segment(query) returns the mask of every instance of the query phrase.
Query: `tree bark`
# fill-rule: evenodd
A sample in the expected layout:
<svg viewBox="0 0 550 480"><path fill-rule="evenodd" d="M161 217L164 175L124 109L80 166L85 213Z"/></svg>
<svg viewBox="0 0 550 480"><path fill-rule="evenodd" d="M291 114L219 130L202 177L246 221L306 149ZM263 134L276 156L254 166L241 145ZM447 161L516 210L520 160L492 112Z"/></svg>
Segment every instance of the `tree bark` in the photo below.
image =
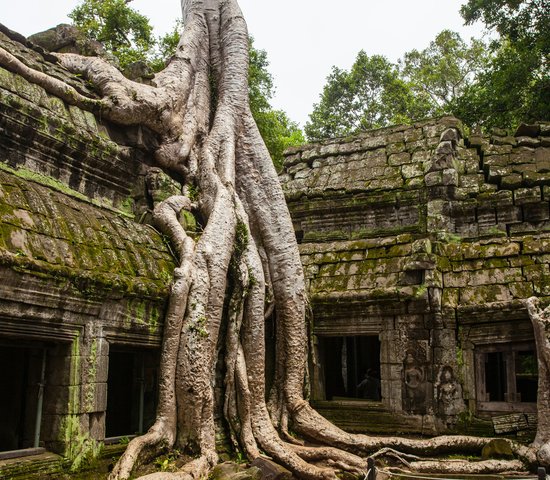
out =
<svg viewBox="0 0 550 480"><path fill-rule="evenodd" d="M182 193L154 206L154 224L170 238L178 257L166 315L161 360L159 404L155 423L147 433L132 440L111 474L111 480L129 479L136 465L174 446L197 456L177 473L151 474L144 479L197 479L205 476L216 463L214 385L221 332L225 332L224 411L234 446L242 450L251 461L263 452L304 479L334 479L339 469L358 474L366 471L365 457L389 446L405 454L432 455L456 452L479 452L489 439L461 436L427 439L381 438L345 433L320 416L304 399L308 347L305 282L292 223L274 166L248 106L248 32L236 0L181 0L185 29L175 55L166 69L155 77L152 85L138 84L124 78L114 67L99 59L63 54L57 56L66 68L95 82L102 95L102 100L89 99L75 92L61 82L29 68L0 48L0 63L68 102L98 113L121 125L146 125L163 139L155 157L160 167L183 178ZM276 319L276 374L272 392L266 392L264 318L273 311ZM178 219L183 210L198 212L206 225L196 241L187 236ZM456 473L487 470L487 463L454 462L450 468ZM510 442L513 449L525 465L534 462L534 450ZM548 445L548 427L542 421L536 445ZM410 470L427 471L430 463L405 460ZM519 461L498 462L498 470L517 470ZM313 444L309 445L290 436L289 427ZM548 403L548 381L545 396L539 393L539 404ZM187 192L198 191L198 199L192 201ZM432 461L431 466L443 471L439 461ZM400 454L383 450L379 456ZM538 350L550 351L546 342Z"/></svg>
<svg viewBox="0 0 550 480"><path fill-rule="evenodd" d="M541 308L539 299L535 297L531 297L525 302L533 327L537 353L538 373L537 412L537 433L533 445L538 450L537 457L540 464L546 467L550 467L550 307Z"/></svg>

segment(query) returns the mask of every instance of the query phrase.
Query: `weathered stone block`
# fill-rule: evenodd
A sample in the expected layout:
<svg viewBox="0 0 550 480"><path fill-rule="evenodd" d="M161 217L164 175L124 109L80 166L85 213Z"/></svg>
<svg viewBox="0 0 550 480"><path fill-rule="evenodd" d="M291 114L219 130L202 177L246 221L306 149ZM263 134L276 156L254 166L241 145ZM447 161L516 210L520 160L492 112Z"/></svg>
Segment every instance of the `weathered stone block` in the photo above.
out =
<svg viewBox="0 0 550 480"><path fill-rule="evenodd" d="M542 126L538 124L531 124L521 123L516 130L514 135L517 137L527 136L528 137L536 137L540 134Z"/></svg>
<svg viewBox="0 0 550 480"><path fill-rule="evenodd" d="M315 147L317 148L312 148L305 150L301 153L301 159L304 161L309 161L319 157L319 147Z"/></svg>
<svg viewBox="0 0 550 480"><path fill-rule="evenodd" d="M459 288L444 288L442 296L442 307L448 307L455 308L458 306L459 298Z"/></svg>
<svg viewBox="0 0 550 480"><path fill-rule="evenodd" d="M507 176L512 173L510 168L506 166L501 167L491 166L487 172L487 180L492 183L496 183L500 182L502 178Z"/></svg>
<svg viewBox="0 0 550 480"><path fill-rule="evenodd" d="M311 175L312 171L310 168L306 168L298 170L293 177L297 180L301 179L305 179L309 177Z"/></svg>
<svg viewBox="0 0 550 480"><path fill-rule="evenodd" d="M337 155L340 151L339 149L339 145L335 144L330 144L328 145L324 145L320 147L319 152L319 156L325 157Z"/></svg>
<svg viewBox="0 0 550 480"><path fill-rule="evenodd" d="M361 139L361 143L360 145L362 149L369 150L385 147L387 142L385 136L371 136L373 137L368 137Z"/></svg>
<svg viewBox="0 0 550 480"><path fill-rule="evenodd" d="M102 412L106 410L107 406L107 383L90 383L82 386L81 397L81 410L83 413Z"/></svg>
<svg viewBox="0 0 550 480"><path fill-rule="evenodd" d="M511 293L514 298L519 299L525 299L530 297L534 295L533 283L529 282L514 282L509 284L509 288Z"/></svg>
<svg viewBox="0 0 550 480"><path fill-rule="evenodd" d="M497 224L504 224L517 223L522 221L522 212L521 207L511 206L505 206L503 207L496 207Z"/></svg>
<svg viewBox="0 0 550 480"><path fill-rule="evenodd" d="M532 203L536 203L541 201L541 191L540 187L532 187L530 188L522 188L515 190L513 194L514 198L514 203L517 205L523 205Z"/></svg>
<svg viewBox="0 0 550 480"><path fill-rule="evenodd" d="M402 153L396 153L389 155L388 160L389 164L393 166L398 166L412 162L411 161L411 156L408 152L404 152Z"/></svg>
<svg viewBox="0 0 550 480"><path fill-rule="evenodd" d="M422 139L423 137L423 133L421 128L412 128L403 132L403 140L407 143L416 142Z"/></svg>
<svg viewBox="0 0 550 480"><path fill-rule="evenodd" d="M550 211L548 202L543 202L539 203L527 204L523 205L523 220L527 222L539 222L547 220L550 218Z"/></svg>
<svg viewBox="0 0 550 480"><path fill-rule="evenodd" d="M513 459L514 455L510 446L509 442L503 439L493 439L484 446L482 450L482 460L495 459ZM503 430L501 426L503 422L499 422L496 418L492 418L496 434L512 431L510 430ZM519 416L524 418L524 416L520 414ZM513 416L518 418L518 415ZM509 423L507 419L506 423Z"/></svg>
<svg viewBox="0 0 550 480"><path fill-rule="evenodd" d="M308 169L309 167L307 163L300 162L291 166L286 169L286 173L289 175L293 175L298 172L305 169ZM313 168L319 167L321 163L321 160L315 160L313 163Z"/></svg>
<svg viewBox="0 0 550 480"><path fill-rule="evenodd" d="M523 146L533 148L540 146L540 141L538 138L534 138L526 136L519 136L521 137L517 137L517 145L519 146Z"/></svg>
<svg viewBox="0 0 550 480"><path fill-rule="evenodd" d="M510 145L514 146L518 143L517 142L516 138L512 136L494 136L491 138L491 142L496 145Z"/></svg>
<svg viewBox="0 0 550 480"><path fill-rule="evenodd" d="M424 169L422 165L417 163L411 163L413 164L408 164L404 165L401 167L401 171L403 178L408 179L414 178L417 177L421 177L424 173Z"/></svg>
<svg viewBox="0 0 550 480"><path fill-rule="evenodd" d="M487 160L489 156L497 155L510 154L514 148L510 145L502 145L482 144L481 148Z"/></svg>
<svg viewBox="0 0 550 480"><path fill-rule="evenodd" d="M483 305L488 303L501 302L510 302L513 298L508 287L505 285L482 285L484 286L470 287L466 287L460 290L460 305Z"/></svg>
<svg viewBox="0 0 550 480"><path fill-rule="evenodd" d="M291 480L293 477L291 472L285 468L269 459L266 457L257 457L251 464L251 466L256 468L261 471L261 480Z"/></svg>
<svg viewBox="0 0 550 480"><path fill-rule="evenodd" d="M446 169L442 171L442 185L449 186L458 186L459 182L458 172L454 169L450 168L451 169Z"/></svg>
<svg viewBox="0 0 550 480"><path fill-rule="evenodd" d="M523 175L516 173L508 173L503 175L500 180L500 184L501 188L513 190L521 187L523 183Z"/></svg>
<svg viewBox="0 0 550 480"><path fill-rule="evenodd" d="M427 173L424 178L425 183L427 187L431 187L441 185L443 184L443 175L442 171L436 171L428 173Z"/></svg>
<svg viewBox="0 0 550 480"><path fill-rule="evenodd" d="M537 185L547 184L550 183L550 173L546 173L530 171L526 171L523 175L523 179L525 186L530 187Z"/></svg>
<svg viewBox="0 0 550 480"><path fill-rule="evenodd" d="M391 143L386 146L386 151L388 155L397 154L401 153L406 151L406 146L404 142L400 142L396 143Z"/></svg>

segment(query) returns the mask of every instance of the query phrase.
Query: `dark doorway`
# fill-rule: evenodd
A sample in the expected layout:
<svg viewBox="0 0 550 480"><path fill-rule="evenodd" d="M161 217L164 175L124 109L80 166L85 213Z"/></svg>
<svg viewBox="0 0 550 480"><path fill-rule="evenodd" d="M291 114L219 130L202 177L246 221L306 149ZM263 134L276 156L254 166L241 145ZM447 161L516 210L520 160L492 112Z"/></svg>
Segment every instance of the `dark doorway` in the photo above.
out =
<svg viewBox="0 0 550 480"><path fill-rule="evenodd" d="M158 386L158 355L154 352L138 352L126 350L116 350L111 347L109 359L108 390L106 420L106 437L126 436L145 432L153 423L155 418Z"/></svg>
<svg viewBox="0 0 550 480"><path fill-rule="evenodd" d="M377 336L351 336L349 337L319 337L319 342L324 371L326 400L331 400L337 397L350 398L362 398L376 401L380 401L380 342Z"/></svg>
<svg viewBox="0 0 550 480"><path fill-rule="evenodd" d="M45 351L42 347L17 347L0 345L0 451L16 450L35 447L40 435L41 404L39 397L43 395Z"/></svg>
<svg viewBox="0 0 550 480"><path fill-rule="evenodd" d="M489 352L486 357L485 367L486 379L486 392L488 393L490 401L504 401L507 393L507 372L505 356L503 352Z"/></svg>

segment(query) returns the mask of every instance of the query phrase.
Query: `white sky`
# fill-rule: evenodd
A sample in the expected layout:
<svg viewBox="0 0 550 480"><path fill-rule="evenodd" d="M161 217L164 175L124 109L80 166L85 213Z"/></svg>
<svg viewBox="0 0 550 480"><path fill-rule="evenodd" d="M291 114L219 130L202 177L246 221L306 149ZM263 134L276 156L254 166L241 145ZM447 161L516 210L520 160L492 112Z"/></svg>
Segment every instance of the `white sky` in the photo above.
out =
<svg viewBox="0 0 550 480"><path fill-rule="evenodd" d="M273 106L286 111L290 118L304 125L318 97L333 64L346 69L351 66L359 50L364 49L369 55L382 54L394 62L412 48L423 49L442 29L451 29L459 32L465 40L483 34L482 26L464 27L458 10L465 0L239 0L251 34L255 39L255 46L267 51L276 90ZM27 36L70 20L66 16L79 2L78 0L0 0L0 23ZM132 6L150 18L158 35L170 30L180 14L180 0L133 0Z"/></svg>

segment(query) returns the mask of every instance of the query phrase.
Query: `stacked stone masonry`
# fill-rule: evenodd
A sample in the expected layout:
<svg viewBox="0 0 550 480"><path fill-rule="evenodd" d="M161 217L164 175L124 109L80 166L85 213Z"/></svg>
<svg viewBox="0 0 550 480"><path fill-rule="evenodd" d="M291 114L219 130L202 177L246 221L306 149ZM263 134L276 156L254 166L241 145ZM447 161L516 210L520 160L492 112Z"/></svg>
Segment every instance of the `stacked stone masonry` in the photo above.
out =
<svg viewBox="0 0 550 480"><path fill-rule="evenodd" d="M347 429L356 431L433 433L451 431L530 438L537 422L531 395L536 376L531 364L532 332L522 300L534 294L550 300L550 165L549 124L524 125L516 132L495 131L492 136L467 135L458 119L446 117L306 146L288 151L281 179L296 230L315 318L313 327L312 394L318 410ZM149 223L152 202L178 191L179 183L152 166L157 137L145 128L122 129L67 103L0 67L0 390L13 393L0 399L0 458L8 450L47 448L33 461L0 460L0 475L17 478L76 465L97 450L98 442L143 431L152 420L162 325L174 262L170 249ZM65 80L84 95L96 95L84 79L69 75L48 53L0 25L0 45L29 66ZM187 228L193 230L193 219L187 218ZM491 370L499 370L491 384Z"/></svg>
<svg viewBox="0 0 550 480"><path fill-rule="evenodd" d="M153 416L163 319L175 261L162 236L149 225L152 195L168 195L178 184L152 167L156 137L144 129L123 130L86 111L67 104L19 76L0 67L0 389L2 393L0 427L0 457L15 456L1 451L38 448L35 461L0 460L0 477L21 478L76 466L98 451L99 443L107 437L134 434L147 428ZM83 94L95 96L83 79L69 75L48 53L0 25L0 45L30 66L65 80ZM156 174L156 188L147 188L146 176Z"/></svg>
<svg viewBox="0 0 550 480"><path fill-rule="evenodd" d="M353 431L434 433L450 431L490 435L503 434L528 440L536 427L534 347L532 329L522 300L534 295L550 300L550 124L521 125L514 133L498 130L489 135L467 134L457 118L445 117L409 125L386 128L347 138L329 140L287 151L281 179L296 231L313 309L313 398L318 410L342 426ZM365 371L373 369L380 391L365 401L361 383ZM379 352L379 360L373 359L368 349Z"/></svg>

